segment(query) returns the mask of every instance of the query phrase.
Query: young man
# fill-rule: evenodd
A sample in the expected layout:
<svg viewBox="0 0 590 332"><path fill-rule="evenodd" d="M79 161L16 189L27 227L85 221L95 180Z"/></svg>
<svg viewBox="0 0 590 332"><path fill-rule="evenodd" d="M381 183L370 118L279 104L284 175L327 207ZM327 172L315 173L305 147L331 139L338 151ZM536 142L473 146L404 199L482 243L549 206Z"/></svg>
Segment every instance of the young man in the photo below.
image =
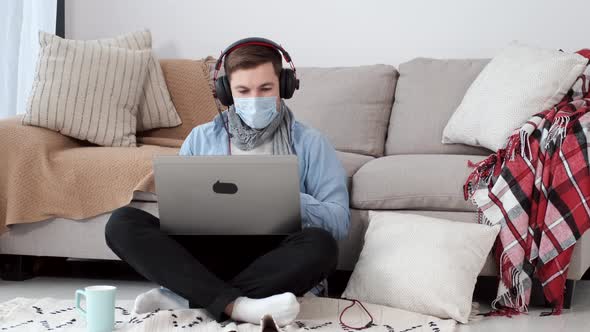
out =
<svg viewBox="0 0 590 332"><path fill-rule="evenodd" d="M107 244L118 256L149 280L163 286L140 295L136 300L135 311L141 313L157 309L192 308L206 308L218 322L229 317L235 320L257 324L265 314L270 314L280 326L289 325L296 317L300 308L295 296L301 296L327 277L336 268L338 252L337 240L345 238L348 233L350 219L349 202L345 172L332 146L321 133L296 121L293 114L280 97L281 55L274 44L256 43L244 43L230 50L226 56L224 66L231 90L231 106L211 122L195 127L181 146L179 155L274 154L296 154L299 162L302 231L282 238L270 237L206 237L170 236L160 231L158 218L142 210L127 206L114 210L106 226L105 233Z"/></svg>

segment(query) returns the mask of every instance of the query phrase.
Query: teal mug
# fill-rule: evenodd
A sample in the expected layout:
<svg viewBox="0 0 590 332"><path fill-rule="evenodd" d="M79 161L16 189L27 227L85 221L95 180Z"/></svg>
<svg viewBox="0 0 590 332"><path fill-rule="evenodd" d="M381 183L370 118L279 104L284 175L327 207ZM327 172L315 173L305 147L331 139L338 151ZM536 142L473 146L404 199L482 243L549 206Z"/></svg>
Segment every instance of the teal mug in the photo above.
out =
<svg viewBox="0 0 590 332"><path fill-rule="evenodd" d="M78 289L75 293L75 299L76 307L82 314L85 317L87 325L87 331L92 332L111 332L114 328L115 319L114 315L115 309L115 299L116 287L99 285L100 286L91 286L87 287L83 290ZM86 309L83 309L80 305L82 295L86 300Z"/></svg>

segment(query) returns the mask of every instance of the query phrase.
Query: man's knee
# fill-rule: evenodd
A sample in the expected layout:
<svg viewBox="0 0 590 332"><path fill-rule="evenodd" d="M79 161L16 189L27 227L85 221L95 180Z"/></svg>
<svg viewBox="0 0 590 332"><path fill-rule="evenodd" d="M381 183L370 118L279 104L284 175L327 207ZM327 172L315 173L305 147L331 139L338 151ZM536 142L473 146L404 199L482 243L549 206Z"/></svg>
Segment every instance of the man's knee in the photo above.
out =
<svg viewBox="0 0 590 332"><path fill-rule="evenodd" d="M129 206L125 206L116 209L112 212L105 226L105 236L108 245L113 241L120 239L132 234L132 231L136 230L142 226L151 226L155 223L157 223L157 218L145 211Z"/></svg>
<svg viewBox="0 0 590 332"><path fill-rule="evenodd" d="M329 232L321 228L311 227L302 229L302 233L305 239L306 243L309 243L309 250L312 257L316 257L319 259L319 263L327 265L329 267L337 265L338 255L338 246L337 242Z"/></svg>

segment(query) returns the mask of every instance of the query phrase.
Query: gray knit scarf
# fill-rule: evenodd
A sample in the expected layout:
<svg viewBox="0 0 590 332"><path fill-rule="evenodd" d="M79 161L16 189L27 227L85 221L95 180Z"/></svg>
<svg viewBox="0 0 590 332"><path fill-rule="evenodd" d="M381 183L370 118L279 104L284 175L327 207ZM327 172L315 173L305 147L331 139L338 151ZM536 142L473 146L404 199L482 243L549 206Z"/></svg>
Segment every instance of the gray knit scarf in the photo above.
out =
<svg viewBox="0 0 590 332"><path fill-rule="evenodd" d="M267 139L272 137L273 154L278 155L293 154L291 131L291 127L293 120L293 113L281 99L279 113L267 127L260 129L251 128L243 122L235 110L234 105L231 105L228 110L228 117L229 131L232 135L231 142L240 149L246 151L251 150L261 144Z"/></svg>

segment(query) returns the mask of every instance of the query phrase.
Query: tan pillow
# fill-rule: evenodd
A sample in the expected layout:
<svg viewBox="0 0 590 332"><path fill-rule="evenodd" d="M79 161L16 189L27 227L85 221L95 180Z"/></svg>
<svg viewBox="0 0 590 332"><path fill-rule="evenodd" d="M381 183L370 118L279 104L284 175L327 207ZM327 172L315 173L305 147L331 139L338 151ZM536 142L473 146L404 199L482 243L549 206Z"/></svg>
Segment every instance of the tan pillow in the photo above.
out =
<svg viewBox="0 0 590 332"><path fill-rule="evenodd" d="M163 73L155 56L152 53L148 65L148 73L141 94L137 119L137 132L155 128L170 127L174 127L181 124L181 119L178 114L172 101L164 79ZM95 41L102 45L106 44L134 50L151 50L152 44L151 32L147 30L130 33L111 39L101 39Z"/></svg>
<svg viewBox="0 0 590 332"><path fill-rule="evenodd" d="M182 120L182 125L174 128L162 128L146 131L138 135L138 139L141 143L171 146L180 146L182 142L194 127L212 120L217 113L216 105L208 80L208 69L204 60L171 59L160 60L161 69L162 67L165 79L177 111Z"/></svg>
<svg viewBox="0 0 590 332"><path fill-rule="evenodd" d="M147 67L151 52L147 50L139 51L115 47L104 47L95 42L66 40L51 34L40 32L40 49L35 78L22 123L47 128L75 138L106 146L135 146L136 116L142 86L147 73Z"/></svg>

